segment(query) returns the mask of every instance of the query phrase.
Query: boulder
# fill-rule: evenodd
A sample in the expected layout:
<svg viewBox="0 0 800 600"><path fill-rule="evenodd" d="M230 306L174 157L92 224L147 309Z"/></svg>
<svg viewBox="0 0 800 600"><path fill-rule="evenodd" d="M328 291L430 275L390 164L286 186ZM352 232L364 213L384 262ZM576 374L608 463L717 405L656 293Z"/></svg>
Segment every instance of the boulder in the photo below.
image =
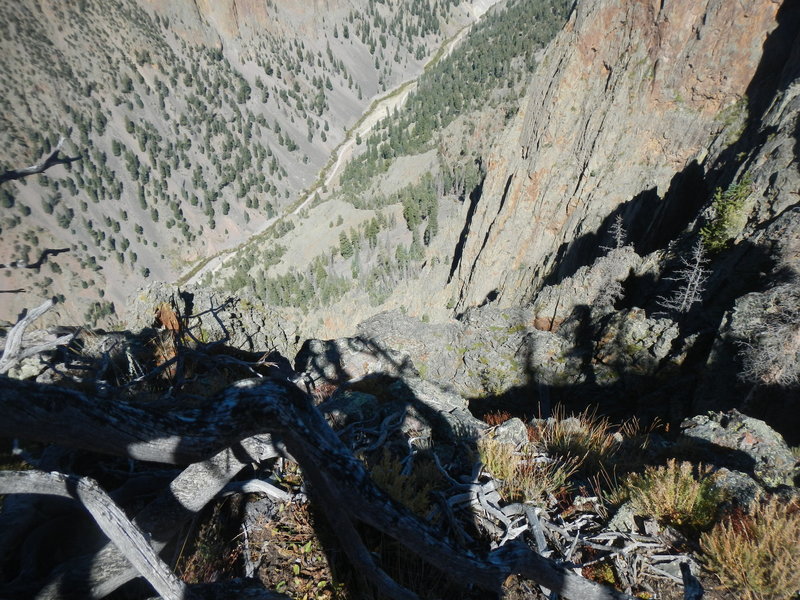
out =
<svg viewBox="0 0 800 600"><path fill-rule="evenodd" d="M391 349L376 341L363 337L355 337L330 340L309 339L304 342L295 359L295 371L306 374L312 381L338 384L373 373L381 373L396 376L411 375L415 377L418 373L408 353Z"/></svg>
<svg viewBox="0 0 800 600"><path fill-rule="evenodd" d="M763 421L746 416L735 410L722 413L711 413L694 417L683 422L679 439L684 451L694 459L719 467L725 467L749 474L764 487L771 489L786 485L793 486L796 469L794 456L782 437Z"/></svg>
<svg viewBox="0 0 800 600"><path fill-rule="evenodd" d="M500 443L509 444L518 447L528 443L528 438L527 427L523 421L517 418L512 418L496 427L493 432L493 439Z"/></svg>
<svg viewBox="0 0 800 600"><path fill-rule="evenodd" d="M400 428L406 435L425 438L433 438L441 442L453 442L463 438L474 439L479 433L487 428L486 424L472 416L468 409L467 400L456 394L437 385L414 376L395 377L384 374L372 374L342 385L331 398L318 407L322 412L332 417L336 426L344 426L348 424L369 419L382 420L391 414L401 415Z"/></svg>

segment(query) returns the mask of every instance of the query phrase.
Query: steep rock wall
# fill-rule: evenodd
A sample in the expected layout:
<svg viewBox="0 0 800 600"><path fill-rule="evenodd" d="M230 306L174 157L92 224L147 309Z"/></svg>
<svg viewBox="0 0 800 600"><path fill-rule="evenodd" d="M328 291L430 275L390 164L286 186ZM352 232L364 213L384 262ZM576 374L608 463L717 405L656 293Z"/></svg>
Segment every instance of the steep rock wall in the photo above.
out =
<svg viewBox="0 0 800 600"><path fill-rule="evenodd" d="M613 218L620 214L637 249L647 251L662 245L687 224L709 195L704 183L705 167L740 135L747 118L747 91L762 62L765 41L778 24L779 1L747 0L742 2L678 0L590 0L579 3L568 24L546 50L519 115L488 161L488 173L482 195L467 229L468 235L453 278L459 289L459 310L491 298L505 307L529 299L543 281L557 281L593 259Z"/></svg>

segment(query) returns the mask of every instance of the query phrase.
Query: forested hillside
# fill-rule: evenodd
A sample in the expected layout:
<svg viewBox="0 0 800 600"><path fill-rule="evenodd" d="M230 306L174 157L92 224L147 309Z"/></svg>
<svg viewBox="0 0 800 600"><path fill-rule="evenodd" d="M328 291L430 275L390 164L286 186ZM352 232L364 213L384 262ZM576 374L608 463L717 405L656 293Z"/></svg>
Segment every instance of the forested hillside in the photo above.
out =
<svg viewBox="0 0 800 600"><path fill-rule="evenodd" d="M448 302L443 289L458 236L453 223L460 208L478 188L485 174L484 157L497 136L516 114L529 77L536 69L538 53L562 26L572 5L560 0L514 0L491 10L453 51L426 70L402 107L385 116L364 139L356 138L356 154L329 188L321 189L311 207L277 225L268 235L254 238L217 269L203 275L202 283L235 292L244 289L269 304L298 310L298 317L320 325L344 314L365 317L378 307L418 306L423 299L404 292L404 282L416 282L425 266L429 277L434 268L438 299L429 303L444 311ZM314 231L314 243L307 244L308 231ZM444 235L440 237L440 221L446 222Z"/></svg>
<svg viewBox="0 0 800 600"><path fill-rule="evenodd" d="M413 1L388 4L374 1L332 3L325 15L289 2L273 1L226 13L224 6L173 2L158 7L133 0L85 1L74 3L7 2L3 6L1 67L7 78L0 96L2 132L1 169L14 169L34 163L64 139L62 155L81 158L37 176L3 185L2 250L4 289L11 290L3 317L8 319L26 304L25 292L71 298L69 317L77 321L110 315L136 287L151 280L174 280L197 260L238 243L267 224L298 199L372 97L413 74L452 31L473 19L469 3ZM36 261L45 249L69 250L42 265Z"/></svg>

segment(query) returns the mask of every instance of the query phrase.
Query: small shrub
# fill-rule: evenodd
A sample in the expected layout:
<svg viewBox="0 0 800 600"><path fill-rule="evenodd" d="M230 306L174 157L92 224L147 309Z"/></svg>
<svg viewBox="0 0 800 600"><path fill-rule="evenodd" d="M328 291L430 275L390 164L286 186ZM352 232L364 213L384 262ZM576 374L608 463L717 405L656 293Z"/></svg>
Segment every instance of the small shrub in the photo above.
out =
<svg viewBox="0 0 800 600"><path fill-rule="evenodd" d="M497 411L485 414L481 419L491 427L498 426L507 421L511 419L511 414L506 411Z"/></svg>
<svg viewBox="0 0 800 600"><path fill-rule="evenodd" d="M517 453L512 445L499 442L489 437L484 437L478 443L478 450L481 461L488 472L499 481L498 491L503 499L508 502L536 502L565 490L568 486L568 480L576 471L580 462L577 458L560 459L551 459L534 455L532 446Z"/></svg>
<svg viewBox="0 0 800 600"><path fill-rule="evenodd" d="M723 499L722 494L715 485L715 479L708 467L699 466L695 469L691 463L670 459L664 467L647 467L643 474L634 474L628 477L625 485L634 509L638 514L651 516L663 524L696 530L706 529L712 524L719 506Z"/></svg>
<svg viewBox="0 0 800 600"><path fill-rule="evenodd" d="M705 248L711 252L718 252L726 247L730 239L734 237L743 224L744 214L743 215L744 202L752 191L752 184L750 178L746 177L739 183L731 186L723 192L721 188L717 188L712 203L713 215L709 222L701 229L701 237Z"/></svg>
<svg viewBox="0 0 800 600"><path fill-rule="evenodd" d="M751 507L748 515L737 513L730 515L701 537L701 544L706 567L715 572L723 586L733 591L744 600L788 600L795 597L800 587L800 542L800 511L797 505L788 505L774 497L762 506L755 502Z"/></svg>

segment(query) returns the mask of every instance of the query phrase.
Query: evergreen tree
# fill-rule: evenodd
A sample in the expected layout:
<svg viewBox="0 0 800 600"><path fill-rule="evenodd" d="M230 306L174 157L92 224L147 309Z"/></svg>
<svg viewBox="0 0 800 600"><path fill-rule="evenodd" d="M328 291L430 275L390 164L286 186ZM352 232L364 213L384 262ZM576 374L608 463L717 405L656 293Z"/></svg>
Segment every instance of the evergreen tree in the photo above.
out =
<svg viewBox="0 0 800 600"><path fill-rule="evenodd" d="M342 231L339 236L340 244L340 253L343 258L347 259L353 256L354 252L353 245L350 240L346 233Z"/></svg>

